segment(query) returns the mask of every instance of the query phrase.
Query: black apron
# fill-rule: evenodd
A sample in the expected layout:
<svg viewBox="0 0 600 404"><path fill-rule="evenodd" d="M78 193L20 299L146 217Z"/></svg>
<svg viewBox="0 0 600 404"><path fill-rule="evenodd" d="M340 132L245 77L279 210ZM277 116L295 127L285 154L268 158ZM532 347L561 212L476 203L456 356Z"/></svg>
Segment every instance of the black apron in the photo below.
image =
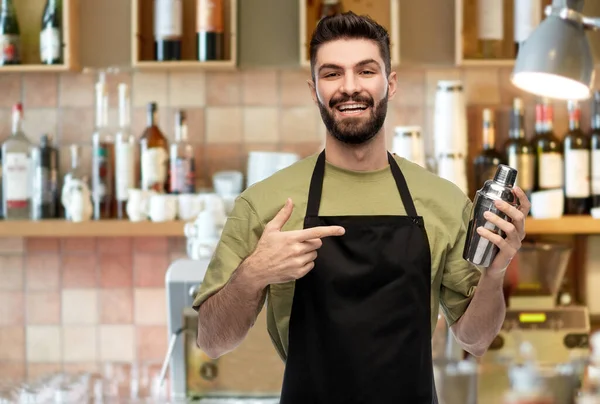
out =
<svg viewBox="0 0 600 404"><path fill-rule="evenodd" d="M430 304L431 276L430 249L422 217L418 216L404 177L392 155L388 153L390 167L408 216L318 216L325 168L325 151L319 155L311 180L304 229L319 226L339 225L345 228L345 235L324 238L313 268L307 275L296 281L289 327L289 343L280 404L427 404L436 403L432 366ZM395 197L390 189L390 198Z"/></svg>

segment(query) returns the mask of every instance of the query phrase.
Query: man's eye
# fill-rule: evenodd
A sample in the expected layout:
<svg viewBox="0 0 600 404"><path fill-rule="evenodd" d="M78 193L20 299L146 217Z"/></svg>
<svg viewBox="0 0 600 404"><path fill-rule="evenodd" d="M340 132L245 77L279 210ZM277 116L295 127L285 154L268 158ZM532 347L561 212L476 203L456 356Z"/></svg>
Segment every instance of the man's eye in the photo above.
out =
<svg viewBox="0 0 600 404"><path fill-rule="evenodd" d="M370 71L363 71L362 74L370 75L375 73L371 71Z"/></svg>
<svg viewBox="0 0 600 404"><path fill-rule="evenodd" d="M340 74L333 72L331 73L326 73L324 77L334 77Z"/></svg>

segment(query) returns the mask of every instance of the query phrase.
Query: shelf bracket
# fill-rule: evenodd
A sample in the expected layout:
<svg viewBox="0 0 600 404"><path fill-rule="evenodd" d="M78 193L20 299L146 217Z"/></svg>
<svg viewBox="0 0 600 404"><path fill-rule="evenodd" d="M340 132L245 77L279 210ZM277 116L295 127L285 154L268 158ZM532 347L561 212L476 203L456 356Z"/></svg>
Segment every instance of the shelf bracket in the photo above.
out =
<svg viewBox="0 0 600 404"><path fill-rule="evenodd" d="M588 17L577 11L566 7L555 7L550 5L546 7L545 12L545 16L554 16L562 19L567 20L573 21L581 25L586 29L595 31L600 30L600 18L596 17Z"/></svg>

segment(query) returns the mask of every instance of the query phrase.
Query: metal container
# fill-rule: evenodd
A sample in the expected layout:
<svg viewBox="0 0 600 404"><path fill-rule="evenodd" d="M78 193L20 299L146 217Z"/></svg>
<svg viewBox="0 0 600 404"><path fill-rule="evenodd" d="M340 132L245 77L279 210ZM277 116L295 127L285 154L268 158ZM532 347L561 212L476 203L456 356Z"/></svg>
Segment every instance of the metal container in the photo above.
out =
<svg viewBox="0 0 600 404"><path fill-rule="evenodd" d="M513 187L515 183L517 175L517 170L506 165L500 164L497 169L494 178L486 181L481 189L477 191L471 212L463 254L463 258L475 265L485 268L489 267L500 249L490 241L480 236L476 229L481 226L505 238L505 234L496 226L485 219L483 215L486 211L490 211L505 220L510 221L510 217L498 209L494 203L497 200L502 200L516 206L518 201L513 192Z"/></svg>

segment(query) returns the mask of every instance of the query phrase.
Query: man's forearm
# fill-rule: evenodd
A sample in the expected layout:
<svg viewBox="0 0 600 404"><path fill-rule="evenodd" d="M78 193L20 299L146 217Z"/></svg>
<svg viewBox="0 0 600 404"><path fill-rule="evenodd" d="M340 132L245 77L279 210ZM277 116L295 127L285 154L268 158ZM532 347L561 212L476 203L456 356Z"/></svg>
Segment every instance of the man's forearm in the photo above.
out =
<svg viewBox="0 0 600 404"><path fill-rule="evenodd" d="M451 326L452 331L458 342L460 342L464 349L475 356L479 356L483 355L500 330L505 318L506 309L503 291L503 274L499 274L489 275L484 273L481 278L477 287L474 295L466 311L456 323Z"/></svg>
<svg viewBox="0 0 600 404"><path fill-rule="evenodd" d="M227 284L219 291L209 298L198 309L198 335L197 342L199 347L208 355L214 359L235 349L243 340L254 323L259 312L265 300L266 289L259 286L247 277L248 264L244 261L236 270Z"/></svg>

